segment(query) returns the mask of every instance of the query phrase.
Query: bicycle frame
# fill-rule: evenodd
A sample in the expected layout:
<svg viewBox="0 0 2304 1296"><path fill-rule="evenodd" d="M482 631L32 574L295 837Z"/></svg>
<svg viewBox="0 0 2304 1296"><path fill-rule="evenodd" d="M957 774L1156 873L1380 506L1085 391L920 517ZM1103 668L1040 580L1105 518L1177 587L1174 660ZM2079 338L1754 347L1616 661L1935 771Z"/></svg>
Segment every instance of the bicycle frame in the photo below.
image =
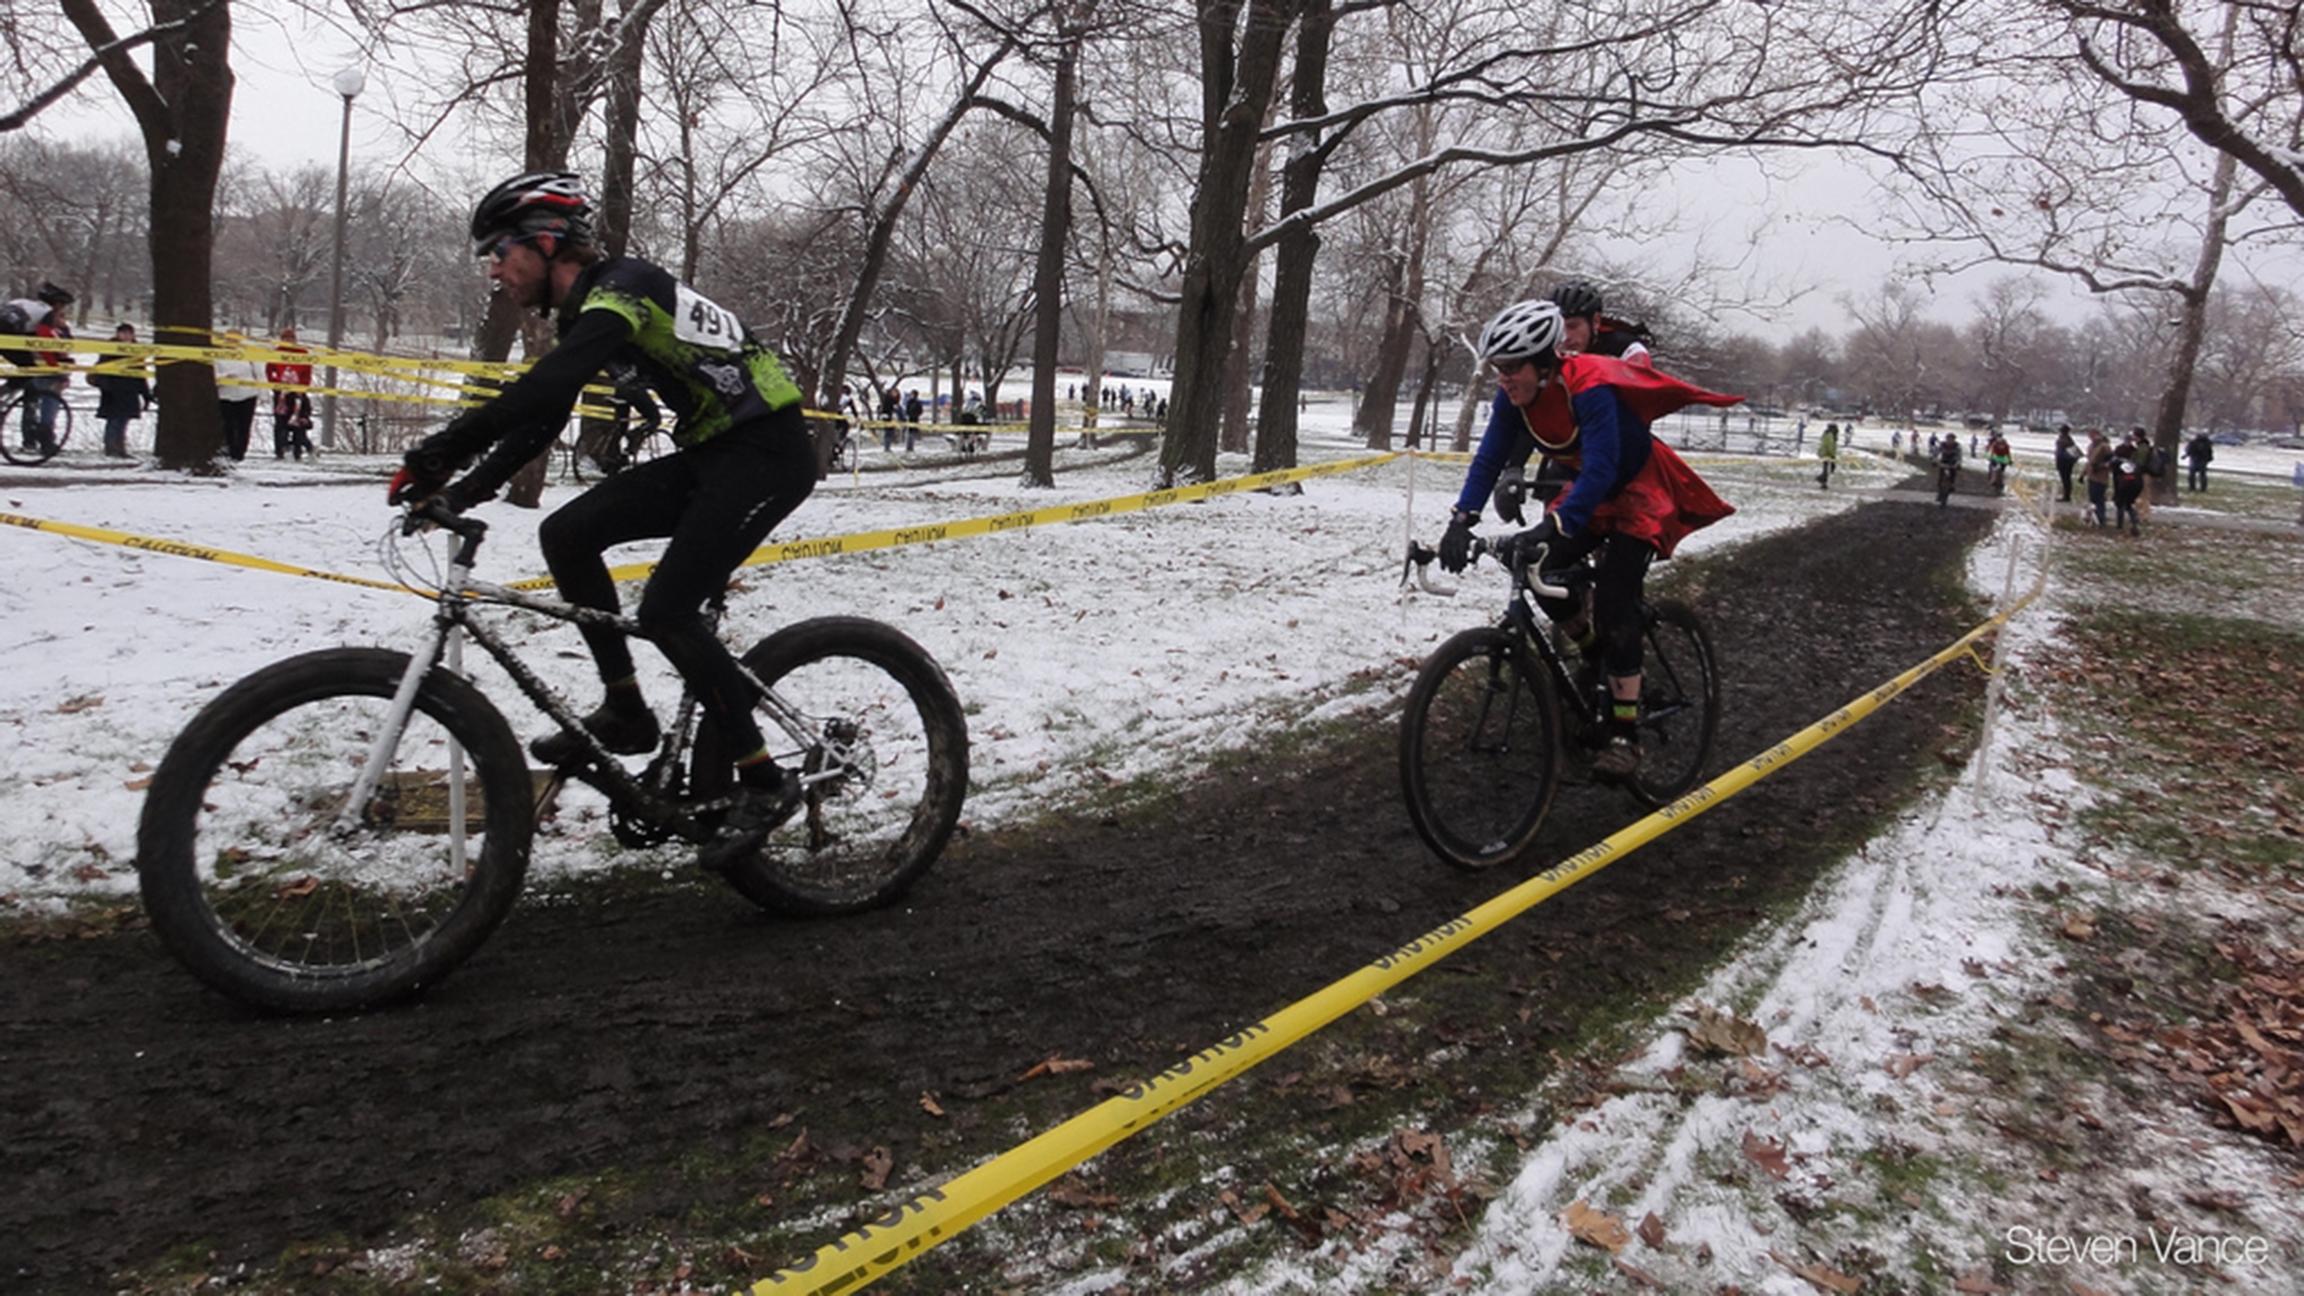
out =
<svg viewBox="0 0 2304 1296"><path fill-rule="evenodd" d="M1572 705L1587 722L1597 717L1590 700L1576 695L1573 672L1545 630L1536 598L1572 598L1591 576L1588 556L1568 570L1577 577L1557 586L1541 580L1541 557L1529 562L1516 554L1509 570L1512 593L1497 626L1514 633L1544 662L1565 705ZM1412 543L1406 565L1423 592L1452 598L1457 590L1438 588L1430 583L1428 565L1436 552ZM1475 557L1494 552L1485 539L1474 539Z"/></svg>
<svg viewBox="0 0 2304 1296"><path fill-rule="evenodd" d="M433 624L411 658L334 827L347 835L358 828L360 808L367 804L403 734L424 679L445 660L449 669L461 673L461 638L468 633L506 672L530 701L565 730L580 735L594 759L575 775L652 823L666 823L696 812L730 808L734 795L683 805L666 796L668 781L691 743L698 706L693 690L684 685L668 744L651 766L654 776L648 783L636 778L583 726L567 699L541 680L489 626L471 615L479 605L500 605L529 611L563 622L607 628L632 639L650 639L635 620L530 594L475 578L473 570L485 523L433 513L419 515L458 536L446 579L437 593ZM826 757L815 771L798 774L802 788L844 776L853 754L750 672L739 658L737 665L776 727L802 749L822 749ZM464 862L462 750L452 743L449 796L452 851L459 866Z"/></svg>

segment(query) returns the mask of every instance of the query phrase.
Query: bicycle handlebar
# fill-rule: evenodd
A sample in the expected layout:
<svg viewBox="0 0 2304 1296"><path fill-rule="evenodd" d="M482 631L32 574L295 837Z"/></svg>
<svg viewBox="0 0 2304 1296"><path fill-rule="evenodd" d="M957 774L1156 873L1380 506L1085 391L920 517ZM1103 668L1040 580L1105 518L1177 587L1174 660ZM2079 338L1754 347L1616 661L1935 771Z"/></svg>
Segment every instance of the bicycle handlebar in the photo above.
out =
<svg viewBox="0 0 2304 1296"><path fill-rule="evenodd" d="M1532 553L1524 552L1521 546L1505 544L1475 535L1471 540L1470 556L1475 564L1483 557L1497 557L1500 550L1504 551L1513 575L1516 581L1524 581L1535 594L1547 598L1567 598L1571 594L1566 585L1550 583L1541 578L1543 560L1548 554L1549 544L1535 545ZM1404 562L1401 585L1404 589L1412 583L1425 592L1442 597L1454 597L1455 588L1436 587L1429 582L1429 566L1438 556L1437 550L1411 539Z"/></svg>
<svg viewBox="0 0 2304 1296"><path fill-rule="evenodd" d="M466 517L452 509L436 495L407 506L400 530L402 535L413 535L426 526L436 527L471 541L476 541L485 535L488 528L486 523L476 518Z"/></svg>

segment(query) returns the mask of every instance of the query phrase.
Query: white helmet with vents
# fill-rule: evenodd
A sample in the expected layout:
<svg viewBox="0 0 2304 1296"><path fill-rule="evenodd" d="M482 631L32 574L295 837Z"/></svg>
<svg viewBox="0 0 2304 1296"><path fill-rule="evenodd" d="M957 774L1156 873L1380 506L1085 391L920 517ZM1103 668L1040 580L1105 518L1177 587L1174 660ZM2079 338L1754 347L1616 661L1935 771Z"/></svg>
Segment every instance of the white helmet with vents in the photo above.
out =
<svg viewBox="0 0 2304 1296"><path fill-rule="evenodd" d="M1478 343L1479 359L1489 363L1554 357L1565 333L1563 316L1559 306L1548 299L1529 299L1506 307L1487 324Z"/></svg>

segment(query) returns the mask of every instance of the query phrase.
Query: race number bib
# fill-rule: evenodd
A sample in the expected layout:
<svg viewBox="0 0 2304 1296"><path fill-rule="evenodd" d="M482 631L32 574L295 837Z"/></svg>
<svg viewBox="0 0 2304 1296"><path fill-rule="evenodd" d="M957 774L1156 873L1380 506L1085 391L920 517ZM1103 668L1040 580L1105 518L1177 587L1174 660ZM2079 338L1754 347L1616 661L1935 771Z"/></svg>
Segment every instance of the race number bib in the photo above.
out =
<svg viewBox="0 0 2304 1296"><path fill-rule="evenodd" d="M732 349L740 345L743 337L743 326L735 315L692 289L684 283L676 284L673 333L676 339L689 344L720 349Z"/></svg>

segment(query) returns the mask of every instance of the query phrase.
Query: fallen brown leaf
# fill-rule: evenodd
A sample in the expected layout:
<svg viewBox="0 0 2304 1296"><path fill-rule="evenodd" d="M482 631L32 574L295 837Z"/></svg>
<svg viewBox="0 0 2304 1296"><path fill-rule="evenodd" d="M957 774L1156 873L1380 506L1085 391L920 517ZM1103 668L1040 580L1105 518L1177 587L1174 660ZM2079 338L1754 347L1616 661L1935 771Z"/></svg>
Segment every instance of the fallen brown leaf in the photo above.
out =
<svg viewBox="0 0 2304 1296"><path fill-rule="evenodd" d="M859 1176L860 1185L868 1191L876 1192L885 1188L887 1179L893 1167L892 1155L886 1147L876 1146L862 1157L863 1168Z"/></svg>
<svg viewBox="0 0 2304 1296"><path fill-rule="evenodd" d="M1780 1180L1787 1179L1790 1173L1786 1145L1781 1141L1760 1136L1748 1129L1742 1137L1742 1153L1772 1177Z"/></svg>
<svg viewBox="0 0 2304 1296"><path fill-rule="evenodd" d="M1895 1079L1904 1079L1922 1066L1933 1060L1933 1054L1891 1054L1882 1068Z"/></svg>
<svg viewBox="0 0 2304 1296"><path fill-rule="evenodd" d="M924 1111L932 1117L941 1118L945 1117L946 1113L939 1103L934 1093L924 1091L919 1098L919 1104Z"/></svg>
<svg viewBox="0 0 2304 1296"><path fill-rule="evenodd" d="M1822 1264L1800 1263L1772 1249L1768 1252L1772 1258L1795 1274L1821 1289L1846 1296L1861 1290L1864 1285L1863 1280L1840 1272Z"/></svg>
<svg viewBox="0 0 2304 1296"><path fill-rule="evenodd" d="M1621 1250L1629 1241L1631 1235L1618 1218L1592 1208L1580 1198L1562 1212L1561 1221L1578 1241L1615 1253Z"/></svg>
<svg viewBox="0 0 2304 1296"><path fill-rule="evenodd" d="M1093 1070L1094 1062L1084 1059L1065 1058L1056 1053L1052 1053L1017 1078L1019 1083L1048 1075L1058 1075Z"/></svg>
<svg viewBox="0 0 2304 1296"><path fill-rule="evenodd" d="M1644 1217L1637 1230L1637 1234L1646 1245L1652 1249L1662 1249L1666 1236L1666 1228L1658 1216L1651 1212Z"/></svg>
<svg viewBox="0 0 2304 1296"><path fill-rule="evenodd" d="M1726 1056L1765 1056L1769 1048L1765 1031L1758 1025L1699 1002L1695 1010L1696 1024L1687 1032L1689 1040L1706 1052Z"/></svg>

